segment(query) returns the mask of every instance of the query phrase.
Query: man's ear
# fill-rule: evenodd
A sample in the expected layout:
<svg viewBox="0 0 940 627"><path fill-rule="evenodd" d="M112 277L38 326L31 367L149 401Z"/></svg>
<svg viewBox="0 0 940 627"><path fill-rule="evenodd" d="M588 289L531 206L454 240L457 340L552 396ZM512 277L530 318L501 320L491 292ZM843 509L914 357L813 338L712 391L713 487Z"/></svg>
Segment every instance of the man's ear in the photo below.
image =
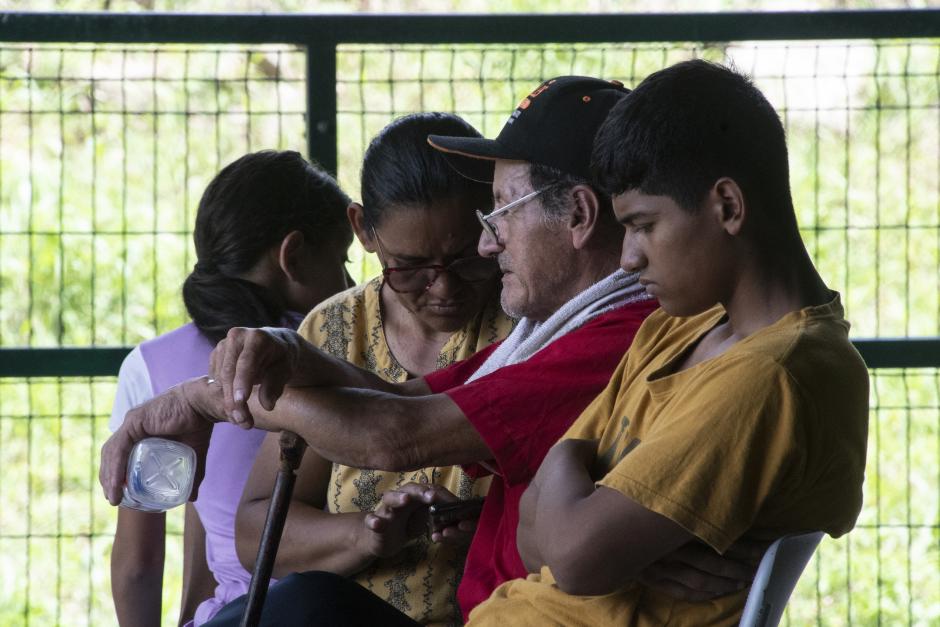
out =
<svg viewBox="0 0 940 627"><path fill-rule="evenodd" d="M355 202L351 202L347 208L347 216L352 229L363 248L368 252L375 253L376 249L372 231L366 225L363 206Z"/></svg>
<svg viewBox="0 0 940 627"><path fill-rule="evenodd" d="M722 177L716 181L709 193L708 203L722 228L731 235L736 236L740 234L747 216L747 209L743 193L740 187L732 178Z"/></svg>
<svg viewBox="0 0 940 627"><path fill-rule="evenodd" d="M305 243L306 243L304 234L297 230L288 233L282 240L277 252L277 261L279 266L285 275L291 280L296 282L304 280L306 274L311 270L302 257Z"/></svg>
<svg viewBox="0 0 940 627"><path fill-rule="evenodd" d="M580 249L586 247L596 229L600 218L601 204L596 194L592 188L586 185L576 185L569 189L573 206L567 226L571 232L573 248Z"/></svg>

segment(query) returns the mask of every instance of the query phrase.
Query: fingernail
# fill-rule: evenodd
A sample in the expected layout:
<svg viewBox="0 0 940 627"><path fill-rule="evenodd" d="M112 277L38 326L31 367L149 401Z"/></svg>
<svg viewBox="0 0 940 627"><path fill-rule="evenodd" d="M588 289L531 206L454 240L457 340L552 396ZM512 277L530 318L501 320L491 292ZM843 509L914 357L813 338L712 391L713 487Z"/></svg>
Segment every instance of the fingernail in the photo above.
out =
<svg viewBox="0 0 940 627"><path fill-rule="evenodd" d="M245 396L244 391L241 389L236 389L234 392L234 401L237 402L241 402L244 400Z"/></svg>
<svg viewBox="0 0 940 627"><path fill-rule="evenodd" d="M236 409L237 410L233 410L232 415L233 420L237 423L242 423L245 419L241 411Z"/></svg>

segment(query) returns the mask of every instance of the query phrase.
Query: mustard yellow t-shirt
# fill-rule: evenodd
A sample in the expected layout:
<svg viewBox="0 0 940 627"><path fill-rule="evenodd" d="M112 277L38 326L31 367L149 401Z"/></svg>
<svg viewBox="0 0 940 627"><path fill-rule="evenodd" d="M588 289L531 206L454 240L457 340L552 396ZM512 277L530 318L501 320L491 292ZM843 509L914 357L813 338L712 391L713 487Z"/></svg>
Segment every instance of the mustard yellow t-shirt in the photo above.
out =
<svg viewBox="0 0 940 627"><path fill-rule="evenodd" d="M668 517L721 553L743 534L768 539L800 531L823 530L835 537L850 531L861 508L868 416L868 374L864 363L851 343L837 294L831 303L794 312L732 346L724 354L676 373L676 366L706 333L724 318L720 307L690 318L673 318L658 310L643 323L629 352L615 372L606 390L589 405L564 437L598 439L597 484L615 489L648 509ZM541 573L505 584L471 614L471 625L737 625L748 591L701 603L678 602L634 582L605 596L568 596L556 587L549 568L543 567Z"/></svg>
<svg viewBox="0 0 940 627"><path fill-rule="evenodd" d="M467 551L432 543L422 536L408 544L399 555L378 561L352 578L418 622L429 625L451 625L462 623L456 600L456 590L463 568ZM408 374L391 353L385 337L380 312L381 276L335 296L318 306L302 323L298 332L307 340L335 356L376 373L384 379L393 382L406 381ZM372 511L384 492L410 482L428 482L440 485L462 498L486 495L491 478L472 479L458 467L434 467L400 473L357 469L334 463L327 495L327 510L332 513ZM512 329L513 321L500 310L498 291L494 291L483 310L466 325L451 336L438 357L438 368L469 357L476 352L505 337Z"/></svg>

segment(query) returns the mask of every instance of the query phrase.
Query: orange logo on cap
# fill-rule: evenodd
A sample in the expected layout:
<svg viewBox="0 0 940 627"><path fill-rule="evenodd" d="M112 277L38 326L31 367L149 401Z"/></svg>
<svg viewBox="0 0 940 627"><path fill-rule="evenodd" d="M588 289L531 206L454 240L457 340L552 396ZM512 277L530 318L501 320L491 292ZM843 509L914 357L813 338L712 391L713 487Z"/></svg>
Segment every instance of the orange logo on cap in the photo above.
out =
<svg viewBox="0 0 940 627"><path fill-rule="evenodd" d="M532 103L532 99L536 98L550 87L555 82L555 78L540 86L518 104L516 110L507 121L507 124L511 124L518 118L522 111L526 110Z"/></svg>
<svg viewBox="0 0 940 627"><path fill-rule="evenodd" d="M532 92L529 96L530 99L535 98L548 89L556 80L552 80L542 85Z"/></svg>

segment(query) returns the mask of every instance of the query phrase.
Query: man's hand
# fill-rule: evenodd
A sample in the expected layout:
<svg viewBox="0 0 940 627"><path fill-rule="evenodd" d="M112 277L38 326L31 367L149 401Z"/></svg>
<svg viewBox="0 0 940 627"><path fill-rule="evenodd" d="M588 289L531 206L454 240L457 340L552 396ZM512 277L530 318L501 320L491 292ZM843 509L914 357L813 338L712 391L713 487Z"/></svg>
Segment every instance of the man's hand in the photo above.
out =
<svg viewBox="0 0 940 627"><path fill-rule="evenodd" d="M264 409L271 411L286 386L296 374L304 340L293 330L268 328L258 329L235 327L230 330L226 338L219 342L210 357L210 375L222 385L223 405L228 420L240 425L251 422L252 418L247 402L254 386L258 386L258 401Z"/></svg>
<svg viewBox="0 0 940 627"><path fill-rule="evenodd" d="M204 461L213 424L219 417L220 408L214 407L221 398L212 399L214 392L204 376L180 384L128 412L122 425L102 446L99 479L106 497L112 505L118 505L122 499L126 476L127 460L134 445L142 439L153 436L166 436L191 446L197 453L196 477L190 500L195 500L204 471Z"/></svg>
<svg viewBox="0 0 940 627"><path fill-rule="evenodd" d="M640 573L639 580L649 587L679 600L689 602L700 602L740 591L751 584L760 561L770 542L749 540L742 538L728 549L723 556L699 542L690 542L650 565Z"/></svg>

